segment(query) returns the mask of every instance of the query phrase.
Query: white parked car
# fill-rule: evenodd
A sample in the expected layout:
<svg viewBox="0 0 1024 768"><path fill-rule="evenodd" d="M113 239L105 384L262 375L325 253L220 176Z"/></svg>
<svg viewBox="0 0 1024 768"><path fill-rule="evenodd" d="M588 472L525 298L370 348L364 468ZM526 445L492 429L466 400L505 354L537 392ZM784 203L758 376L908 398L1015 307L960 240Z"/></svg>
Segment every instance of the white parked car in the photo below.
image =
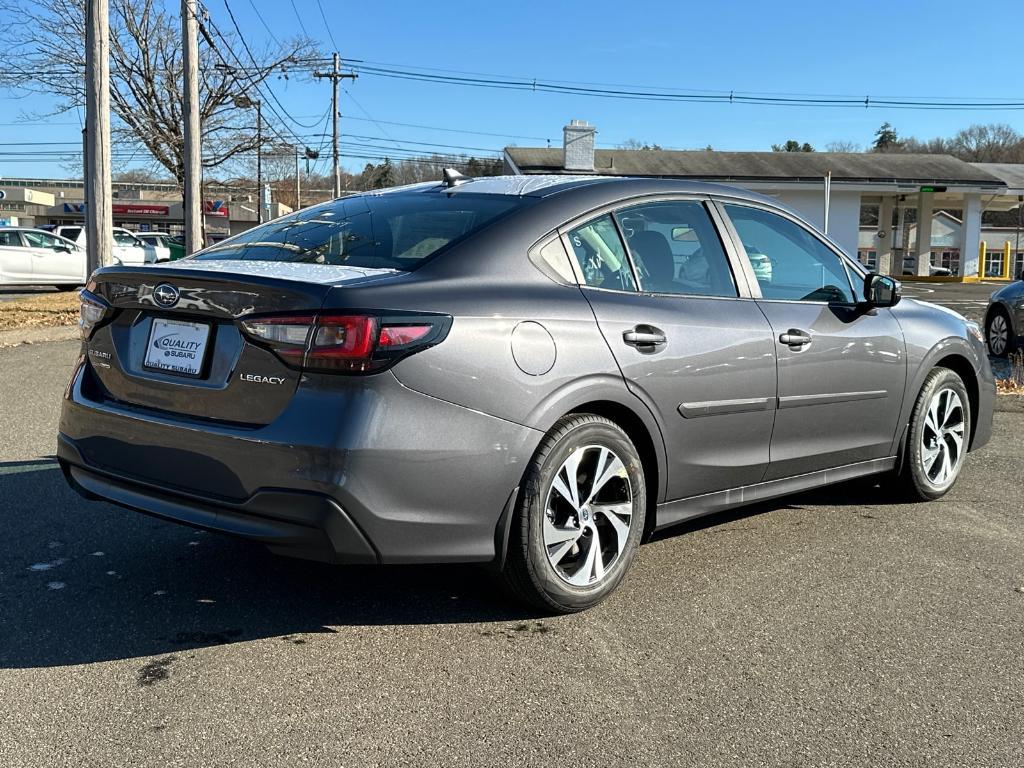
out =
<svg viewBox="0 0 1024 768"><path fill-rule="evenodd" d="M51 284L62 290L70 290L86 282L86 252L84 248L62 236L39 230L27 228L3 227L0 231L0 285L32 284Z"/></svg>
<svg viewBox="0 0 1024 768"><path fill-rule="evenodd" d="M156 263L158 260L156 247L145 243L129 230L114 226L113 231L114 244L113 249L113 255L119 264L125 266L131 266ZM81 225L61 225L52 228L52 232L70 240L85 248L87 247L86 228Z"/></svg>
<svg viewBox="0 0 1024 768"><path fill-rule="evenodd" d="M136 235L143 243L154 248L157 262L163 262L170 261L172 256L171 249L167 244L170 238L169 234L162 232L141 232Z"/></svg>

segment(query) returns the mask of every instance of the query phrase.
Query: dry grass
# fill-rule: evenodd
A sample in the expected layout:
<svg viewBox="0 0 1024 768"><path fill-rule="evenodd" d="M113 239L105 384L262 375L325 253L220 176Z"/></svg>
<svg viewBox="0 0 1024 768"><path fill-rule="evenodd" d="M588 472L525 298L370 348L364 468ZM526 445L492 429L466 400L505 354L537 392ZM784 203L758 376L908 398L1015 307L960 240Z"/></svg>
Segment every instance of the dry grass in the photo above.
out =
<svg viewBox="0 0 1024 768"><path fill-rule="evenodd" d="M0 303L0 330L70 326L75 325L78 319L80 302L77 292L54 293Z"/></svg>
<svg viewBox="0 0 1024 768"><path fill-rule="evenodd" d="M997 379L997 389L1000 393L1019 394L1024 394L1024 350L1013 353L1009 357L1010 369L1010 373L1007 378Z"/></svg>

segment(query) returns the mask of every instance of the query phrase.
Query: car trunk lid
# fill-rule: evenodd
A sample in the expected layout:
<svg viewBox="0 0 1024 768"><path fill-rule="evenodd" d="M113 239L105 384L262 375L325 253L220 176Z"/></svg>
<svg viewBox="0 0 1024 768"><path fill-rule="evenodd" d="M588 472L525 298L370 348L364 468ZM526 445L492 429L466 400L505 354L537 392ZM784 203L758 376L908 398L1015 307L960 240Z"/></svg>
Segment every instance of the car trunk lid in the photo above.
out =
<svg viewBox="0 0 1024 768"><path fill-rule="evenodd" d="M189 417L252 425L268 424L286 408L302 378L302 372L239 329L240 318L279 314L318 313L330 289L394 279L402 273L391 270L322 265L231 261L175 262L171 267L107 268L95 273L89 289L113 307L112 317L95 330L86 345L89 363L97 381L100 396L130 406Z"/></svg>

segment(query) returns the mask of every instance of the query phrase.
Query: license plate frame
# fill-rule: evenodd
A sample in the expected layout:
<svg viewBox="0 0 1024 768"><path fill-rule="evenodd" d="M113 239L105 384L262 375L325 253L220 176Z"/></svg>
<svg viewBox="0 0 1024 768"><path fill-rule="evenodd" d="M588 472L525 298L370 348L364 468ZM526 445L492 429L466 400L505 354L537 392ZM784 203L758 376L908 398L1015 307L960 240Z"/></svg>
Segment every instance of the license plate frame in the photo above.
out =
<svg viewBox="0 0 1024 768"><path fill-rule="evenodd" d="M183 319L154 316L151 320L151 325L143 359L143 367L147 370L181 378L196 379L201 378L205 370L209 350L212 327L210 323ZM184 331L184 337L178 339L178 346L171 343L160 346L162 340L174 335L181 336ZM159 365L160 359L188 361L193 364L174 366L169 362L164 365ZM199 347L193 346L199 341ZM158 338L158 333L164 334Z"/></svg>

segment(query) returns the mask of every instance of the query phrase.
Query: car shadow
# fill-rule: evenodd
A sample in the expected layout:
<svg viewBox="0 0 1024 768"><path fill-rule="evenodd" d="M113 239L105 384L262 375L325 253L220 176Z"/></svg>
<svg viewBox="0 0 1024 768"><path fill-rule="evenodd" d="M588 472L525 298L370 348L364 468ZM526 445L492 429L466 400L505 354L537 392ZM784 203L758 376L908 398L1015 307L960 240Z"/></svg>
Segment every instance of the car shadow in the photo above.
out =
<svg viewBox="0 0 1024 768"><path fill-rule="evenodd" d="M525 621L542 615L510 601L487 571L472 565L404 566L336 566L274 556L260 546L154 519L110 504L86 502L68 488L54 458L0 463L0 517L5 535L0 539L0 668L52 667L165 654L203 647L277 636L301 644L303 635L334 632L336 627ZM882 503L880 491L860 482L843 484L704 517L657 533L659 540L788 507Z"/></svg>
<svg viewBox="0 0 1024 768"><path fill-rule="evenodd" d="M302 634L333 632L340 626L524 621L540 615L511 602L483 569L470 565L412 566L336 566L274 556L260 546L158 520L107 504L86 502L68 488L54 459L0 463L0 516L5 534L0 540L0 668L52 667L171 653L201 647L277 636L303 643Z"/></svg>

